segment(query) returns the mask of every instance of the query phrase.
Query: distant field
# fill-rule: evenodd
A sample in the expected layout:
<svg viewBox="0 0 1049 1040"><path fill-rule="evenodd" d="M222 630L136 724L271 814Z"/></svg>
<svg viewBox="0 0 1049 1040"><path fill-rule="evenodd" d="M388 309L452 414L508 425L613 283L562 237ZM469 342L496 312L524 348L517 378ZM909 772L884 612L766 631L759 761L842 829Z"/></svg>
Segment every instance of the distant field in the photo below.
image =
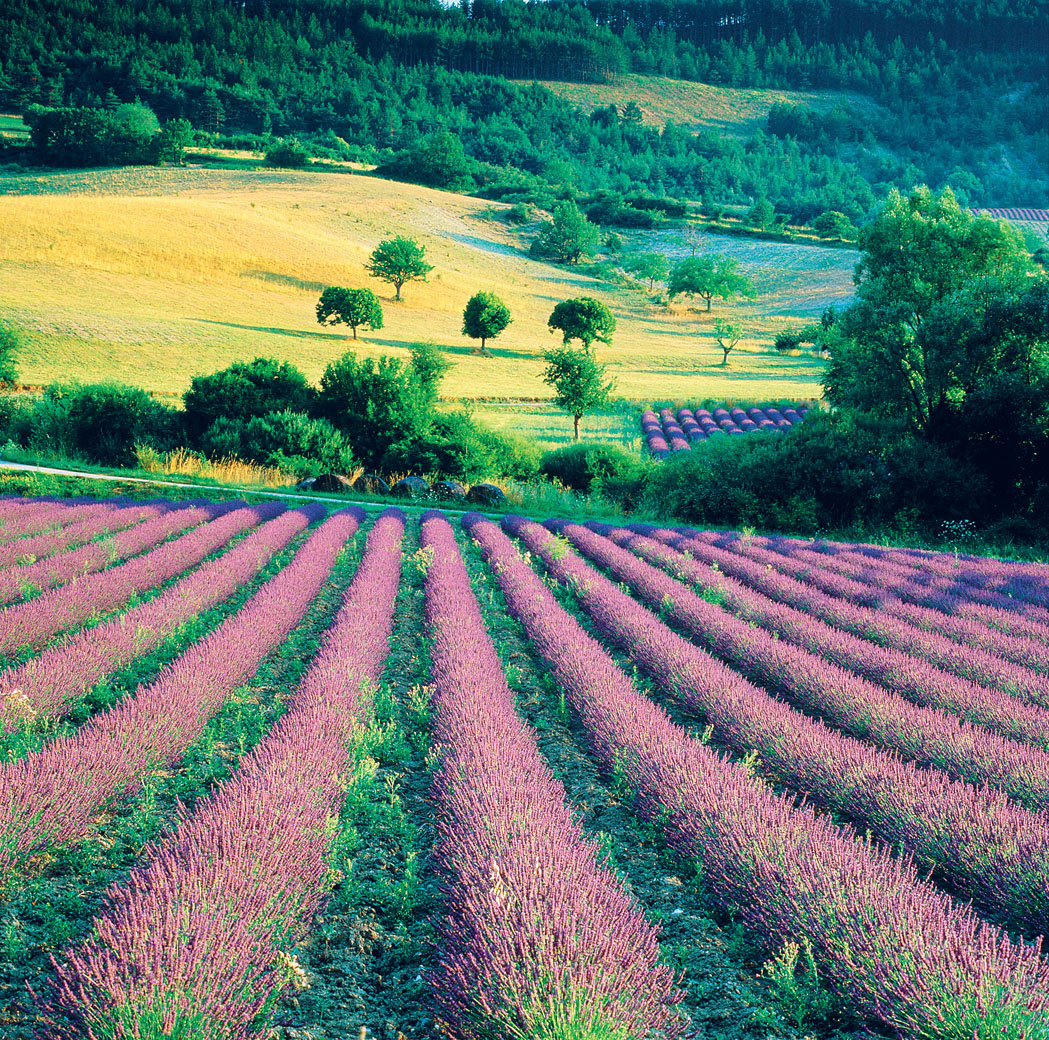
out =
<svg viewBox="0 0 1049 1040"><path fill-rule="evenodd" d="M619 108L634 100L640 106L645 124L663 126L668 121L692 131L703 129L748 136L762 125L769 111L775 104L783 102L825 110L843 102L868 106L872 103L861 95L837 91L794 91L730 88L662 77L631 75L621 75L612 84L586 84L544 81L540 85L584 110L615 104Z"/></svg>
<svg viewBox="0 0 1049 1040"><path fill-rule="evenodd" d="M0 136L19 137L28 137L29 131L21 116L9 114L0 114Z"/></svg>
<svg viewBox="0 0 1049 1040"><path fill-rule="evenodd" d="M810 357L779 357L769 347L775 329L803 321L846 292L854 253L825 247L785 246L733 238L711 239L710 248L737 254L762 277L765 297L716 310L713 315L669 311L643 293L528 259L525 251L534 231L512 232L499 217L500 207L463 196L346 173L162 168L0 177L0 313L23 329L28 348L20 363L23 382L116 378L164 393L179 394L193 376L257 354L288 359L316 380L330 360L351 348L363 353L393 352L423 338L439 343L456 363L443 388L449 398L537 398L550 394L541 380L541 352L555 342L545 323L556 301L585 293L605 299L620 322L612 348L600 348L624 397L651 400L807 397L817 396L821 364ZM372 286L384 300L386 328L353 344L343 330L318 327L313 310L320 292L326 284ZM393 303L391 287L369 278L362 265L381 238L410 234L423 241L435 270L429 283L406 285L403 304ZM497 291L511 307L515 323L491 345L495 358L479 359L460 330L462 309L470 295L481 289ZM747 334L725 369L710 334L713 316L742 320ZM666 236L662 247L683 249Z"/></svg>

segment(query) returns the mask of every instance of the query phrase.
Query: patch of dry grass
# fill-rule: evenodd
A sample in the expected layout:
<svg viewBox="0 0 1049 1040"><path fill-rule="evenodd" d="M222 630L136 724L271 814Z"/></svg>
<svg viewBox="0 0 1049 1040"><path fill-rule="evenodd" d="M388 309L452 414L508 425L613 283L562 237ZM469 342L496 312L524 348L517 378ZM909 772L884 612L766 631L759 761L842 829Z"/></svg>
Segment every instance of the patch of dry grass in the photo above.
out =
<svg viewBox="0 0 1049 1040"><path fill-rule="evenodd" d="M632 101L638 103L646 125L662 126L669 122L693 132L703 129L747 137L763 125L769 111L777 103L801 105L823 111L842 103L867 106L872 103L862 95L837 91L795 91L722 87L665 77L624 74L607 84L585 84L543 81L540 85L586 111L613 104L620 108Z"/></svg>
<svg viewBox="0 0 1049 1040"><path fill-rule="evenodd" d="M600 350L618 380L618 393L630 398L807 397L817 395L821 363L808 357L778 357L769 346L775 330L812 319L828 298L847 293L852 253L815 246L784 246L725 237L708 248L732 253L757 245L763 255L740 260L761 269L760 298L717 308L712 315L663 307L648 294L529 259L526 248L535 230L513 231L499 217L503 207L463 196L346 173L161 168L0 176L0 312L22 329L28 347L19 364L25 384L116 378L164 394L180 394L193 375L216 370L236 360L268 355L295 363L314 381L328 362L350 348L361 354L398 353L414 342L427 339L443 347L454 364L443 387L448 398L546 398L541 352L556 342L545 324L554 304L570 296L593 295L608 302L620 323L612 346ZM324 285L369 286L383 298L386 328L354 342L339 329L322 328L315 321L315 303ZM380 240L401 233L423 241L435 269L428 284L409 283L402 303L393 303L391 287L368 276L363 264ZM515 323L490 345L493 358L478 357L460 330L466 299L479 290L496 291L510 307ZM725 369L712 336L712 318L720 315L744 323L745 338Z"/></svg>
<svg viewBox="0 0 1049 1040"><path fill-rule="evenodd" d="M280 469L255 465L230 456L219 460L209 460L182 448L161 454L147 446L140 446L135 449L139 468L149 473L190 476L208 479L224 484L276 487L285 487L295 484L295 479Z"/></svg>

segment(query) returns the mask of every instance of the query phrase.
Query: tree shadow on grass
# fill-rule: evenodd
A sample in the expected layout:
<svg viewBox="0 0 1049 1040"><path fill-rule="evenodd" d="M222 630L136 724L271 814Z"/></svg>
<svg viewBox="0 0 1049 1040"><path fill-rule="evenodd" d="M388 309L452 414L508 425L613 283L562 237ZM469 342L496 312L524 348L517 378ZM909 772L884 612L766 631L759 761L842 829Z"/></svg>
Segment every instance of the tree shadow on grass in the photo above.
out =
<svg viewBox="0 0 1049 1040"><path fill-rule="evenodd" d="M296 338L334 340L352 343L352 337L340 332L333 333L320 331L287 329L283 328L254 326L230 322L199 318L194 320L204 323L252 331L268 333Z"/></svg>
<svg viewBox="0 0 1049 1040"><path fill-rule="evenodd" d="M255 269L249 269L242 272L243 276L277 284L305 290L312 292L322 292L326 287L325 283L303 280L296 277L279 273Z"/></svg>

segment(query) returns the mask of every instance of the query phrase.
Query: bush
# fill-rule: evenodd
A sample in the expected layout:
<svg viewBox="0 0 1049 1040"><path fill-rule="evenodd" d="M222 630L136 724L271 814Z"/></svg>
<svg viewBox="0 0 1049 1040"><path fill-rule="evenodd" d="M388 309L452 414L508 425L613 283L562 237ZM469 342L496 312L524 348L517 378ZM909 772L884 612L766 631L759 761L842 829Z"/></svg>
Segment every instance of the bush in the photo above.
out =
<svg viewBox="0 0 1049 1040"><path fill-rule="evenodd" d="M105 466L125 466L135 463L135 444L147 444L162 451L177 444L181 430L179 412L155 401L144 390L110 382L101 384L52 386L36 402L30 415L23 417L22 432L25 446Z"/></svg>
<svg viewBox="0 0 1049 1040"><path fill-rule="evenodd" d="M412 356L420 361L406 365L397 358L383 355L378 358L359 358L351 351L328 365L322 377L317 403L317 413L346 435L356 457L369 469L385 465L384 456L396 442L414 442L427 435L433 420L433 406L440 377L440 365L444 361L432 350L425 347Z"/></svg>
<svg viewBox="0 0 1049 1040"><path fill-rule="evenodd" d="M156 115L147 107L138 103L119 105L112 111L100 108L78 107L49 108L31 105L25 114L25 120L30 129L34 149L41 162L57 166L95 166L129 164L157 164L160 154L160 127Z"/></svg>
<svg viewBox="0 0 1049 1040"><path fill-rule="evenodd" d="M590 491L596 482L600 485L609 480L614 481L635 476L642 463L634 453L618 445L610 443L589 443L583 442L556 449L545 454L540 463L540 474L558 481L567 488L585 493Z"/></svg>
<svg viewBox="0 0 1049 1040"><path fill-rule="evenodd" d="M250 362L236 362L225 369L208 375L193 377L190 387L184 394L185 426L191 445L199 445L205 432L220 418L246 421L253 417L282 411L309 412L315 398L315 393L299 370L287 363L265 358L257 358Z"/></svg>
<svg viewBox="0 0 1049 1040"><path fill-rule="evenodd" d="M268 165L281 168L304 168L307 164L311 153L295 138L279 139L265 151L265 160Z"/></svg>
<svg viewBox="0 0 1049 1040"><path fill-rule="evenodd" d="M16 329L0 320L0 389L10 388L16 383L18 375L17 366L17 358L22 348L21 338Z"/></svg>
<svg viewBox="0 0 1049 1040"><path fill-rule="evenodd" d="M324 419L311 418L303 413L286 410L245 419L219 418L204 435L203 446L206 454L213 459L232 457L261 465L280 469L299 478L324 473L347 474L355 468L356 462L347 438Z"/></svg>
<svg viewBox="0 0 1049 1040"><path fill-rule="evenodd" d="M972 469L951 459L943 449L860 413L810 414L803 425L787 434L721 438L674 455L652 470L646 502L654 510L690 523L759 527L812 533L819 529L870 527L892 528L910 534L933 534L943 520L973 518L986 498L986 488Z"/></svg>
<svg viewBox="0 0 1049 1040"><path fill-rule="evenodd" d="M508 223L514 225L521 225L530 222L533 218L531 207L522 202L517 202L506 211L505 218Z"/></svg>
<svg viewBox="0 0 1049 1040"><path fill-rule="evenodd" d="M538 473L538 450L529 441L492 431L476 423L468 411L437 414L426 435L394 442L382 458L382 468L389 473L426 474L473 483L492 478L507 478L522 481L533 480Z"/></svg>

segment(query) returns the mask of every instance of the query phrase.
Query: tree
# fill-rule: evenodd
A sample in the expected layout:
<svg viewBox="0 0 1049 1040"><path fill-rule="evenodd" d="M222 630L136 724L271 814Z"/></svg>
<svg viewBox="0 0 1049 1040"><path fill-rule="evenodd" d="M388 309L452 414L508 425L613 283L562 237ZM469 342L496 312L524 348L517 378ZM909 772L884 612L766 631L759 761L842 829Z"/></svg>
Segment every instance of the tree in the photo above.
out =
<svg viewBox="0 0 1049 1040"><path fill-rule="evenodd" d="M192 145L194 138L193 128L189 121L183 118L177 118L166 121L161 128L158 140L158 157L161 162L168 162L184 165L184 157L185 149Z"/></svg>
<svg viewBox="0 0 1049 1040"><path fill-rule="evenodd" d="M562 263L571 264L577 263L583 256L591 256L596 252L600 239L599 229L589 221L573 201L568 200L557 203L552 212L552 219L543 223L531 248L531 253L536 256L548 258Z"/></svg>
<svg viewBox="0 0 1049 1040"><path fill-rule="evenodd" d="M398 237L382 241L372 253L366 268L375 277L393 284L396 290L395 299L401 301L401 287L407 282L418 280L425 282L433 266L425 262L425 248L412 238Z"/></svg>
<svg viewBox="0 0 1049 1040"><path fill-rule="evenodd" d="M773 205L769 202L767 198L759 197L748 212L747 221L751 226L761 229L763 229L772 223L775 217L775 213Z"/></svg>
<svg viewBox="0 0 1049 1040"><path fill-rule="evenodd" d="M715 322L714 331L715 337L723 353L722 366L727 366L728 355L733 350L740 340L742 335L742 329L740 325L723 321L720 317Z"/></svg>
<svg viewBox="0 0 1049 1040"><path fill-rule="evenodd" d="M459 137L445 131L430 135L412 147L400 153L379 169L380 174L449 190L469 190L475 186L471 171L473 164L466 155Z"/></svg>
<svg viewBox="0 0 1049 1040"><path fill-rule="evenodd" d="M648 281L650 292L653 288L655 279L662 280L668 277L669 269L669 262L666 256L660 253L650 252L641 252L628 255L624 260L623 265L625 270L634 276Z"/></svg>
<svg viewBox="0 0 1049 1040"><path fill-rule="evenodd" d="M607 403L611 391L615 386L615 379L605 381L606 367L598 362L588 351L562 347L544 352L543 357L548 364L541 379L555 390L554 403L571 414L574 421L574 439L579 440L579 420L588 412Z"/></svg>
<svg viewBox="0 0 1049 1040"><path fill-rule="evenodd" d="M751 281L740 272L738 262L733 258L721 255L689 256L675 264L670 273L668 283L668 297L672 300L676 295L698 296L706 301L706 310L710 312L712 297L717 296L725 301L737 295L752 296L754 291Z"/></svg>
<svg viewBox="0 0 1049 1040"><path fill-rule="evenodd" d="M564 345L567 346L572 339L579 339L588 353L595 339L608 345L616 328L616 320L604 303L589 297L581 297L567 300L556 305L548 320L548 326L551 331L558 330L562 332Z"/></svg>
<svg viewBox="0 0 1049 1040"><path fill-rule="evenodd" d="M468 302L464 310L462 334L481 341L480 354L486 354L486 339L496 337L512 322L509 307L492 292L477 292Z"/></svg>
<svg viewBox="0 0 1049 1040"><path fill-rule="evenodd" d="M16 360L22 346L21 337L15 328L0 321L0 389L6 389L11 387L16 383L18 376Z"/></svg>
<svg viewBox="0 0 1049 1040"><path fill-rule="evenodd" d="M922 185L906 197L894 190L882 210L860 233L861 258L854 276L858 299L839 316L823 385L831 404L860 408L883 417L904 418L911 428L935 439L947 435L968 395L995 373L1035 371L1049 332L1014 335L1007 330L1012 317L1033 309L1035 330L1044 319L1027 294L1034 293L1039 283L1030 281L1033 267L1020 235L1004 223L972 216L960 208L949 188L936 195Z"/></svg>
<svg viewBox="0 0 1049 1040"><path fill-rule="evenodd" d="M857 233L856 229L851 220L843 212L827 210L814 217L811 224L813 229L820 237L845 239L854 237Z"/></svg>
<svg viewBox="0 0 1049 1040"><path fill-rule="evenodd" d="M324 289L316 307L317 321L323 325L334 325L340 323L349 325L353 332L353 338L357 340L357 328L362 325L367 325L372 330L381 329L383 325L383 313L379 300L369 288L353 289L332 286Z"/></svg>

